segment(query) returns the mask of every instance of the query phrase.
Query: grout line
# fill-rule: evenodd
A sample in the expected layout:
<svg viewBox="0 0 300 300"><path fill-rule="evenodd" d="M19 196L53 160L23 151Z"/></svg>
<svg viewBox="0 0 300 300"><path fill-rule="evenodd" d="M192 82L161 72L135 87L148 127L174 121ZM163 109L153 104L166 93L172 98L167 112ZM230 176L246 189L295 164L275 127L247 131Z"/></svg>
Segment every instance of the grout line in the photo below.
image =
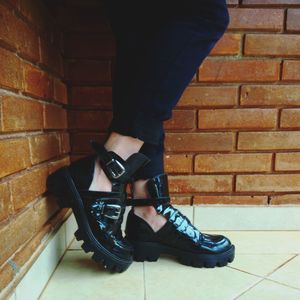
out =
<svg viewBox="0 0 300 300"><path fill-rule="evenodd" d="M298 254L295 254L294 256L284 262L272 271L266 275L266 279L268 277L282 267L287 264L292 260L298 256Z"/></svg>
<svg viewBox="0 0 300 300"><path fill-rule="evenodd" d="M264 278L262 278L262 279L255 283L251 286L249 287L237 296L234 298L232 299L235 300L239 298L246 293L252 289L264 280Z"/></svg>
<svg viewBox="0 0 300 300"><path fill-rule="evenodd" d="M282 282L267 278L265 278L265 280L270 281L274 283L279 284L285 286L289 288L291 288L295 290L300 291L300 288L295 287Z"/></svg>

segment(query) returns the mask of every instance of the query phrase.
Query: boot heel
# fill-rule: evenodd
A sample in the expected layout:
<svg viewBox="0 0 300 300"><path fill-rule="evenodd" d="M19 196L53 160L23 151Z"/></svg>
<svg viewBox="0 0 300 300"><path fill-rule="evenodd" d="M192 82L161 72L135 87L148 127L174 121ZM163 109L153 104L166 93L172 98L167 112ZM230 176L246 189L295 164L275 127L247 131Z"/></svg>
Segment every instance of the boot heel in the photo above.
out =
<svg viewBox="0 0 300 300"><path fill-rule="evenodd" d="M71 206L70 194L69 192L67 179L66 177L67 167L62 167L53 173L49 175L46 182L47 190L51 192L53 195L57 197L57 202L61 208L70 208Z"/></svg>
<svg viewBox="0 0 300 300"><path fill-rule="evenodd" d="M150 261L152 262L157 261L160 255L160 251L156 244L152 243L142 242L132 242L134 248L134 252L133 259L136 261L142 262L145 261Z"/></svg>

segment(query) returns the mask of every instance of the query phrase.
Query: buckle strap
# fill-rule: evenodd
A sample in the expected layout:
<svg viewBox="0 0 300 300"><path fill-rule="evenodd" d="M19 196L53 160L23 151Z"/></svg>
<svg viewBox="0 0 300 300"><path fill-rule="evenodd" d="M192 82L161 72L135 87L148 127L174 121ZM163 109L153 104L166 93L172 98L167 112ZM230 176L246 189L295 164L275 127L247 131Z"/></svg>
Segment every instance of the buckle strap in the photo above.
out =
<svg viewBox="0 0 300 300"><path fill-rule="evenodd" d="M122 206L118 204L106 203L105 202L105 198L103 198L93 202L90 206L91 212L93 216L97 218L96 219L102 216L115 220L117 220L120 218L122 211Z"/></svg>
<svg viewBox="0 0 300 300"><path fill-rule="evenodd" d="M126 161L122 159L119 155L112 151L108 151L103 145L93 140L89 140L92 146L99 156L102 163L103 169L107 176L112 180L120 181L124 183L129 182L133 174L140 168L151 161L149 158L143 154L138 152L131 155Z"/></svg>
<svg viewBox="0 0 300 300"><path fill-rule="evenodd" d="M156 198L136 198L126 199L126 203L125 201L126 206L158 206L158 205L170 203L170 197L160 197Z"/></svg>

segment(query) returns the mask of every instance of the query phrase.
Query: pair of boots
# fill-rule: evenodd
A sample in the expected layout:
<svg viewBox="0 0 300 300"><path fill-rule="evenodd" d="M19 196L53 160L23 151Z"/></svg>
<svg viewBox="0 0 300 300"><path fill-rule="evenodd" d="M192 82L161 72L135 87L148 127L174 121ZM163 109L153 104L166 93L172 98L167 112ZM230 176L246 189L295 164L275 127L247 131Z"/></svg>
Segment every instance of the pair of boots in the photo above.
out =
<svg viewBox="0 0 300 300"><path fill-rule="evenodd" d="M167 175L163 173L147 180L147 186L150 197L149 199L133 199L127 197L126 188L128 184L133 183L135 172L151 161L143 154L138 152L131 155L128 159L124 160L113 151L107 151L104 145L91 141L95 153L75 161L69 166L64 166L47 177L47 189L56 196L60 207L71 207L78 225L78 229L75 233L77 240L83 240L82 248L86 252L93 252L92 259L103 264L108 270L116 272L123 272L129 267L133 260L140 261L156 261L161 254L173 255L183 264L196 267L206 267L225 266L234 259L234 248L229 239L221 235L211 235L202 233L196 229L186 217L170 204ZM133 206L144 206L151 205L155 207L156 211L167 219L166 224L155 233L151 227L146 221L134 214L133 207L129 212L126 224L126 238L122 236L121 226L126 205ZM95 164L98 157L103 170L112 183L112 188L111 192L101 191L92 191L88 190L93 179Z"/></svg>

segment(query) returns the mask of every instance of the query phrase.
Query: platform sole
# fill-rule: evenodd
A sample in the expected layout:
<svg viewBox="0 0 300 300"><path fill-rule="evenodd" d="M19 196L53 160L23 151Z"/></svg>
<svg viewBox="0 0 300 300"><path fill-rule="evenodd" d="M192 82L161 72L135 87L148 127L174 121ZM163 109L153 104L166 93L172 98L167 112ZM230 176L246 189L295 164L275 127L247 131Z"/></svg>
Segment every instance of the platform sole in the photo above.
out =
<svg viewBox="0 0 300 300"><path fill-rule="evenodd" d="M87 218L81 197L77 190L67 166L61 168L49 175L46 182L48 191L57 197L57 202L62 209L67 207L72 208L78 227L78 229L75 233L76 240L83 240L82 249L86 252L93 252L92 259L98 263L102 263L105 268L113 272L123 272L129 267L132 262L132 260L123 259L110 252L97 240L92 231Z"/></svg>
<svg viewBox="0 0 300 300"><path fill-rule="evenodd" d="M182 264L199 268L208 268L221 267L225 266L230 263L234 260L235 252L235 246L233 245L226 251L222 253L214 254L205 254L207 253L196 254L192 252L185 251L156 243L150 242L135 242L131 241L134 248L134 255L133 259L140 262L147 261L157 261L159 257L163 254L170 255L176 258Z"/></svg>

